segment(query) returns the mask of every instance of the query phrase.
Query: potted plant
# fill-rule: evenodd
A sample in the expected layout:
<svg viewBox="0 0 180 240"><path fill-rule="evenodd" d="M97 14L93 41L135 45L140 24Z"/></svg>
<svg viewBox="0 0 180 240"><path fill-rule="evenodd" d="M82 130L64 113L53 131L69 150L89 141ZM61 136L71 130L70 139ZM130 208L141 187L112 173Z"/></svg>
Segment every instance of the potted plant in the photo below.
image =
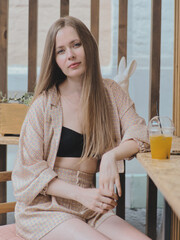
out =
<svg viewBox="0 0 180 240"><path fill-rule="evenodd" d="M21 127L27 112L28 108L29 105L32 99L33 95L32 93L26 93L22 96L18 98L16 96L12 98L6 98L6 96L3 96L1 92L0 93L0 134L3 135L19 135L20 133Z"/></svg>

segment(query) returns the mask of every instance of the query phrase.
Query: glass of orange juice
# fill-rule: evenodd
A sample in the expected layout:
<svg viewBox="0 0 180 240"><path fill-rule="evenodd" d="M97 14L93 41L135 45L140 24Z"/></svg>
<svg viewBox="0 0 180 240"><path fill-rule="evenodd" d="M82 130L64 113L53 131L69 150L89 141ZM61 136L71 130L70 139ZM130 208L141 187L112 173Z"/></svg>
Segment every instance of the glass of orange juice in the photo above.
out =
<svg viewBox="0 0 180 240"><path fill-rule="evenodd" d="M174 125L172 121L169 117L164 117L154 116L149 122L148 126L150 142L151 154L153 159L168 159L170 158L170 154L172 142L172 139L174 131Z"/></svg>

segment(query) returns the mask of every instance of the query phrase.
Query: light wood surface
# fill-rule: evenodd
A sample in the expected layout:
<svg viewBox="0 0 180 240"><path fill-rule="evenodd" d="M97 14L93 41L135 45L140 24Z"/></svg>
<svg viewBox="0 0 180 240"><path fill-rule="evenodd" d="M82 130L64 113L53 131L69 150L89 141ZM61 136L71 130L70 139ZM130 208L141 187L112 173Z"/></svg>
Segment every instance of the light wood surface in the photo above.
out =
<svg viewBox="0 0 180 240"><path fill-rule="evenodd" d="M28 106L24 104L12 103L0 103L0 134L4 135L5 134L20 134L21 128L27 112L28 110Z"/></svg>
<svg viewBox="0 0 180 240"><path fill-rule="evenodd" d="M139 153L137 154L137 158L148 174L157 187L161 192L179 219L180 219L180 155L171 155L169 159L160 160L154 159L151 158L151 154L150 152L148 153ZM172 150L176 150L174 151L180 150L180 138L175 137L173 140Z"/></svg>
<svg viewBox="0 0 180 240"><path fill-rule="evenodd" d="M10 212L14 212L14 210L16 202L9 202L7 203L0 203L0 214Z"/></svg>
<svg viewBox="0 0 180 240"><path fill-rule="evenodd" d="M11 137L5 136L0 135L0 145L18 145L19 141L19 137L13 137L9 136Z"/></svg>

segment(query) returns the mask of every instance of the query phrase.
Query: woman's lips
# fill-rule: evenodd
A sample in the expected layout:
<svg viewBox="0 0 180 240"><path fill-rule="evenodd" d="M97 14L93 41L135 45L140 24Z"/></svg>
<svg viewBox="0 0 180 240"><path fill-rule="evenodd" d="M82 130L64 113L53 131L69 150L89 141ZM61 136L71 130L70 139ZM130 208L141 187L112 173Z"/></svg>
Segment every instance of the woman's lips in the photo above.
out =
<svg viewBox="0 0 180 240"><path fill-rule="evenodd" d="M80 64L80 62L75 62L77 63L74 63L70 65L69 64L69 68L75 68L79 66Z"/></svg>

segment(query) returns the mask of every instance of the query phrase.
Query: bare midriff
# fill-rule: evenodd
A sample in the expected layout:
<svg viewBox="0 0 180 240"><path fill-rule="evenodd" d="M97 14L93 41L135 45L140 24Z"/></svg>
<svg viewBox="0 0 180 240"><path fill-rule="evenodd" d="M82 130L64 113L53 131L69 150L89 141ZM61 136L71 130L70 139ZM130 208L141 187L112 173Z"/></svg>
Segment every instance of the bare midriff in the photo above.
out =
<svg viewBox="0 0 180 240"><path fill-rule="evenodd" d="M78 171L80 171L88 173L93 173L97 172L97 159L93 158L94 159L89 159L86 161L82 161L84 162L79 163L81 159L80 158L66 157L56 157L55 163L55 167L70 169Z"/></svg>

